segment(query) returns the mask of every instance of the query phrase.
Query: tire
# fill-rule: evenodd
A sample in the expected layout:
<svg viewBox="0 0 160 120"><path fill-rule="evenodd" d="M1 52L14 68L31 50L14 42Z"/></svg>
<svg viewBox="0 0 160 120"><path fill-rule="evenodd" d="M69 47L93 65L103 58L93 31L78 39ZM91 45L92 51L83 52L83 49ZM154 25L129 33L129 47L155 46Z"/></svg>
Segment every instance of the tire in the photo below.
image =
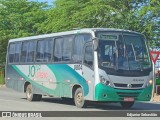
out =
<svg viewBox="0 0 160 120"><path fill-rule="evenodd" d="M126 109L127 109L131 108L134 104L134 102L120 102L121 106Z"/></svg>
<svg viewBox="0 0 160 120"><path fill-rule="evenodd" d="M86 107L86 101L84 99L84 95L82 89L83 88L77 88L74 95L74 101L75 105L79 108L83 108Z"/></svg>
<svg viewBox="0 0 160 120"><path fill-rule="evenodd" d="M42 95L37 94L33 94L33 89L31 84L29 84L26 89L26 97L28 101L40 101L42 99Z"/></svg>

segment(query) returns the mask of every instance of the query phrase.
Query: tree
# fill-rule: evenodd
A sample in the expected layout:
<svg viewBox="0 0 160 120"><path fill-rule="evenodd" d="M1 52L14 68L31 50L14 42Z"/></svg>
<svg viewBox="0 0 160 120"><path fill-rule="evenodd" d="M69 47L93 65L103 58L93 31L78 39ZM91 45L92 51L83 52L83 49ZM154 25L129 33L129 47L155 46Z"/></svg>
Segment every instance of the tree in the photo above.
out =
<svg viewBox="0 0 160 120"><path fill-rule="evenodd" d="M56 0L54 4L54 7L48 11L48 17L45 22L40 25L39 30L41 32L45 32L45 33L61 31L70 30L74 28L94 27L98 27L113 28L127 29L143 33L150 42L150 44L154 42L152 41L158 40L160 16L159 18L159 10L160 2L156 0L118 0L120 1L114 0L76 0L78 1L72 0Z"/></svg>
<svg viewBox="0 0 160 120"><path fill-rule="evenodd" d="M14 38L28 36L39 34L37 31L38 31L37 25L42 23L46 18L47 17L46 14L45 15L47 5L43 3L31 2L26 1L28 0L0 0L0 40L0 60L0 64L4 63L5 62L6 50L7 44L9 39Z"/></svg>

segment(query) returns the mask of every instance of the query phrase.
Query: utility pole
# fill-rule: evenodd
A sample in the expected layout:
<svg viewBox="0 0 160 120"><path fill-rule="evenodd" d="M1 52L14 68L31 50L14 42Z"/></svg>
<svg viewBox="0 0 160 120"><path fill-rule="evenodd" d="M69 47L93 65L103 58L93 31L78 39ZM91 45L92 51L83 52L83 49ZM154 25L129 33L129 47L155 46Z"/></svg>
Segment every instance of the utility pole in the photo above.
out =
<svg viewBox="0 0 160 120"><path fill-rule="evenodd" d="M153 101L155 90L155 63L153 62L152 61L153 65L153 85L152 92L152 96L151 100Z"/></svg>

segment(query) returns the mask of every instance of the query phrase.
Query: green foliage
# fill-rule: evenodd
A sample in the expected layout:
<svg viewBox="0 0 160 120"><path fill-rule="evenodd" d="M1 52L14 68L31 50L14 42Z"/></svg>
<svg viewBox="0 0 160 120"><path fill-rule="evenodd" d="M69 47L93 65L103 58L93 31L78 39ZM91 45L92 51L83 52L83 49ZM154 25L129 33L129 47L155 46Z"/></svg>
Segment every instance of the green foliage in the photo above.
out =
<svg viewBox="0 0 160 120"><path fill-rule="evenodd" d="M4 84L5 83L4 76L4 66L0 66L0 85Z"/></svg>
<svg viewBox="0 0 160 120"><path fill-rule="evenodd" d="M74 28L88 28L95 27L114 28L127 29L143 33L148 40L151 46L160 45L160 11L159 7L160 5L160 1L156 0L55 0L52 7L48 7L46 3L29 2L26 0L0 0L0 52L0 63L4 63L5 61L6 48L8 40L11 38L21 37L46 33L56 32L70 30Z"/></svg>
<svg viewBox="0 0 160 120"><path fill-rule="evenodd" d="M160 2L156 0L118 0L120 1L114 0L62 0L56 0L54 4L54 7L48 11L48 17L39 27L39 32L43 32L47 33L61 31L70 30L74 28L97 27L114 28L127 29L143 33L149 41L150 45L154 45L157 44L159 40L160 41L159 37L160 27L160 12L159 5L160 7Z"/></svg>
<svg viewBox="0 0 160 120"><path fill-rule="evenodd" d="M34 2L29 2L26 0L0 0L0 40L0 64L4 64L5 60L6 51L7 45L9 39L14 38L28 36L39 34L37 32L37 25L43 22L46 17L46 12L45 8L48 6L46 4Z"/></svg>

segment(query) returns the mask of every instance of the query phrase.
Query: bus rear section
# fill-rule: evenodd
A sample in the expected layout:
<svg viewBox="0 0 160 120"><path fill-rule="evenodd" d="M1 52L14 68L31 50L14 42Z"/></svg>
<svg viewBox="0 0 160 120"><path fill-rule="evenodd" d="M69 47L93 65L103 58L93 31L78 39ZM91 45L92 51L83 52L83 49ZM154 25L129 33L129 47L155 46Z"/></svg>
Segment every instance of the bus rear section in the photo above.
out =
<svg viewBox="0 0 160 120"><path fill-rule="evenodd" d="M81 32L77 31L70 31L59 33L29 37L13 39L9 41L8 48L6 66L6 86L13 89L21 92L25 92L27 100L32 101L37 101L41 100L42 96L45 95L56 97L60 97L64 99L69 98L74 100L77 107L84 107L85 103L84 100L93 100L94 89L93 64L93 57L89 55L93 53L92 49L92 31L88 29L89 30L82 30ZM84 45L88 44L89 46L86 50L86 55L84 56ZM88 76L91 72L92 76ZM85 62L83 58L86 58Z"/></svg>

